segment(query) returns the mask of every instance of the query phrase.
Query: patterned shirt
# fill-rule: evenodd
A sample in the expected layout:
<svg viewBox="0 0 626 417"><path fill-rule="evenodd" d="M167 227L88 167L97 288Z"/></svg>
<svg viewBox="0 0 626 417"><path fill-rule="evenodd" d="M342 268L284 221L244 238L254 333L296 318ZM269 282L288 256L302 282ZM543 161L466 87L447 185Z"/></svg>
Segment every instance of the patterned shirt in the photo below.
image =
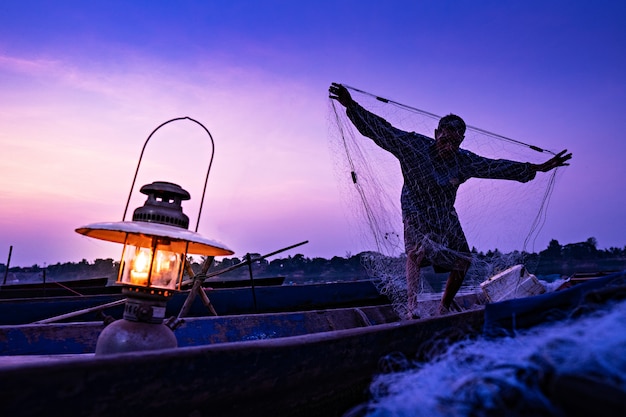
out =
<svg viewBox="0 0 626 417"><path fill-rule="evenodd" d="M396 128L384 119L366 110L355 102L347 108L347 115L361 134L372 139L377 145L393 154L399 161L404 182L401 197L403 219L413 219L424 234L436 232L445 233L451 223L459 223L454 207L457 191L460 185L472 177L481 178L515 180L521 182L528 182L536 176L530 164L501 159L495 160L479 156L467 150L460 149L453 155L445 159L440 156L435 147L435 140L414 132L407 132ZM449 230L454 234L458 231Z"/></svg>

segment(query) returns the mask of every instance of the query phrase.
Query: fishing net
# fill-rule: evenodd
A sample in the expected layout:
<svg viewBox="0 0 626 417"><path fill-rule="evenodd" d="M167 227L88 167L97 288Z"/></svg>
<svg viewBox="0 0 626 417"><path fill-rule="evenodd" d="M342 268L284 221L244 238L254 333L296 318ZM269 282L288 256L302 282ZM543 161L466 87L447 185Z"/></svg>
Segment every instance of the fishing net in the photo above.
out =
<svg viewBox="0 0 626 417"><path fill-rule="evenodd" d="M363 265L371 277L377 280L381 292L390 298L399 314L406 315L407 292L405 235L401 199L403 184L414 191L418 201L409 201L421 214L414 221L422 225L415 241L424 255L425 264L452 265L460 258L472 263L461 291L474 290L487 278L513 265L524 264L532 273L533 265L528 264L527 253L534 250L534 242L545 220L545 210L554 181L556 170L549 173L537 173L534 180L526 182L499 179L463 178L463 173L443 181L462 183L456 192L455 214L440 200L442 192L435 183L442 179L429 176L436 162L422 158L431 142L401 150L403 156L419 161L412 164L410 175L403 179L399 158L381 147L386 142L379 146L370 136L381 137L394 133L394 142L417 142L416 137L393 130L394 128L433 138L440 116L346 86L356 102L366 110L390 122L391 128L373 116L360 117L358 123L369 137L364 136L347 116L345 107L330 98L330 145L337 177L355 247L359 248ZM491 160L478 170L491 176L503 165L498 160L538 163L547 161L554 153L471 126L469 122L461 148ZM433 299L442 290L447 274L438 273L431 266L420 268L419 299ZM469 244L470 252L456 250L455 239L459 221ZM432 315L433 311L421 311L420 316Z"/></svg>

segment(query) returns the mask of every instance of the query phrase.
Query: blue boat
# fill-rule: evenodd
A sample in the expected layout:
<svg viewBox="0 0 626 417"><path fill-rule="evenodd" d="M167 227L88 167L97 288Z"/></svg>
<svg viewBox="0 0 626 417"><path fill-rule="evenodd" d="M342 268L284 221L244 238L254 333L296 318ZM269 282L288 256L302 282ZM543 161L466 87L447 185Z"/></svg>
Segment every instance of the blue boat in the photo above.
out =
<svg viewBox="0 0 626 417"><path fill-rule="evenodd" d="M50 280L46 281L15 284L0 285L0 299L31 298L61 296L78 296L111 293L120 293L119 289L111 286L107 286L109 279L105 277L72 280L54 281Z"/></svg>
<svg viewBox="0 0 626 417"><path fill-rule="evenodd" d="M373 279L327 283L292 285L277 285L229 288L203 288L218 315L230 315L277 312L371 305L389 304L388 298L380 294ZM119 287L113 287L118 289L114 293L79 296L8 299L0 300L0 325L28 324L44 320L55 321L102 321L105 316L117 319L122 318L124 295L119 291ZM167 305L166 316L172 316L178 314L189 292L184 291L174 295ZM212 314L198 297L191 306L187 316L204 316ZM67 316L63 320L58 316Z"/></svg>
<svg viewBox="0 0 626 417"><path fill-rule="evenodd" d="M519 321L509 319L522 315L529 317L551 311L554 318L571 317L572 312L591 311L606 305L626 293L626 273L619 273L587 282L559 292L493 304L450 315L420 320L400 320L390 305L385 305L293 312L186 318L173 330L179 347L147 351L94 355L97 338L106 327L103 323L93 322L0 326L0 414L26 416L55 415L124 416L227 416L340 415L362 399L374 373L380 372L379 360L387 355L400 353L416 360L431 358L454 341L483 335L487 329L493 338L500 320L501 335L518 328ZM533 326L533 320L525 320L522 325Z"/></svg>

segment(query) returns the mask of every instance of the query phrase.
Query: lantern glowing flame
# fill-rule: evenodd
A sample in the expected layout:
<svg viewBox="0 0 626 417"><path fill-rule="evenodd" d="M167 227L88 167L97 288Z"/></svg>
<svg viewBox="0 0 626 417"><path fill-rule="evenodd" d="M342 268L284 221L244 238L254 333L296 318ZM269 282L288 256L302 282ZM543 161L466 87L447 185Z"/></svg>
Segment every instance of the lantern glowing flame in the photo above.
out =
<svg viewBox="0 0 626 417"><path fill-rule="evenodd" d="M128 290L145 294L168 297L181 288L184 265L187 254L193 254L209 256L223 256L235 253L222 244L205 238L195 232L187 230L188 218L182 211L181 201L189 198L189 194L177 185L166 182L156 182L141 187L142 193L147 194L148 198L143 206L136 209L132 220L112 223L95 223L76 229L78 233L95 238L124 244L117 283L126 286Z"/></svg>
<svg viewBox="0 0 626 417"><path fill-rule="evenodd" d="M123 243L124 246L117 283L126 287L151 288L155 294L160 292L167 296L171 295L173 291L180 290L184 268L184 260L188 254L192 254L208 256L231 256L234 252L221 243L205 238L197 233L177 227L153 223L133 221L102 223L92 224L76 229L78 233L91 237L112 242Z"/></svg>
<svg viewBox="0 0 626 417"><path fill-rule="evenodd" d="M151 287L173 290L179 289L176 284L180 281L180 276L183 270L183 261L181 255L167 249L167 246L157 243L156 249L140 247L129 245L125 246L122 257L122 266L118 278L118 283L136 286Z"/></svg>

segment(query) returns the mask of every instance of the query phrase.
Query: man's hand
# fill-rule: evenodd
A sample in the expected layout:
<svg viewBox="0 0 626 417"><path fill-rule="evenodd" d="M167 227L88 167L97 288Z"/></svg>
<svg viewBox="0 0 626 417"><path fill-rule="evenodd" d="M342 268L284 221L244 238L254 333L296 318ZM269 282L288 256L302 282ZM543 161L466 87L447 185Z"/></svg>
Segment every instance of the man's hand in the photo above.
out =
<svg viewBox="0 0 626 417"><path fill-rule="evenodd" d="M333 82L329 88L330 98L336 100L345 107L347 107L353 103L353 99L348 91L343 85Z"/></svg>
<svg viewBox="0 0 626 417"><path fill-rule="evenodd" d="M537 171L546 172L558 167L564 166L568 166L570 164L566 162L572 158L572 153L567 153L567 150L563 150L553 157L547 161L541 164L533 164L533 168Z"/></svg>

